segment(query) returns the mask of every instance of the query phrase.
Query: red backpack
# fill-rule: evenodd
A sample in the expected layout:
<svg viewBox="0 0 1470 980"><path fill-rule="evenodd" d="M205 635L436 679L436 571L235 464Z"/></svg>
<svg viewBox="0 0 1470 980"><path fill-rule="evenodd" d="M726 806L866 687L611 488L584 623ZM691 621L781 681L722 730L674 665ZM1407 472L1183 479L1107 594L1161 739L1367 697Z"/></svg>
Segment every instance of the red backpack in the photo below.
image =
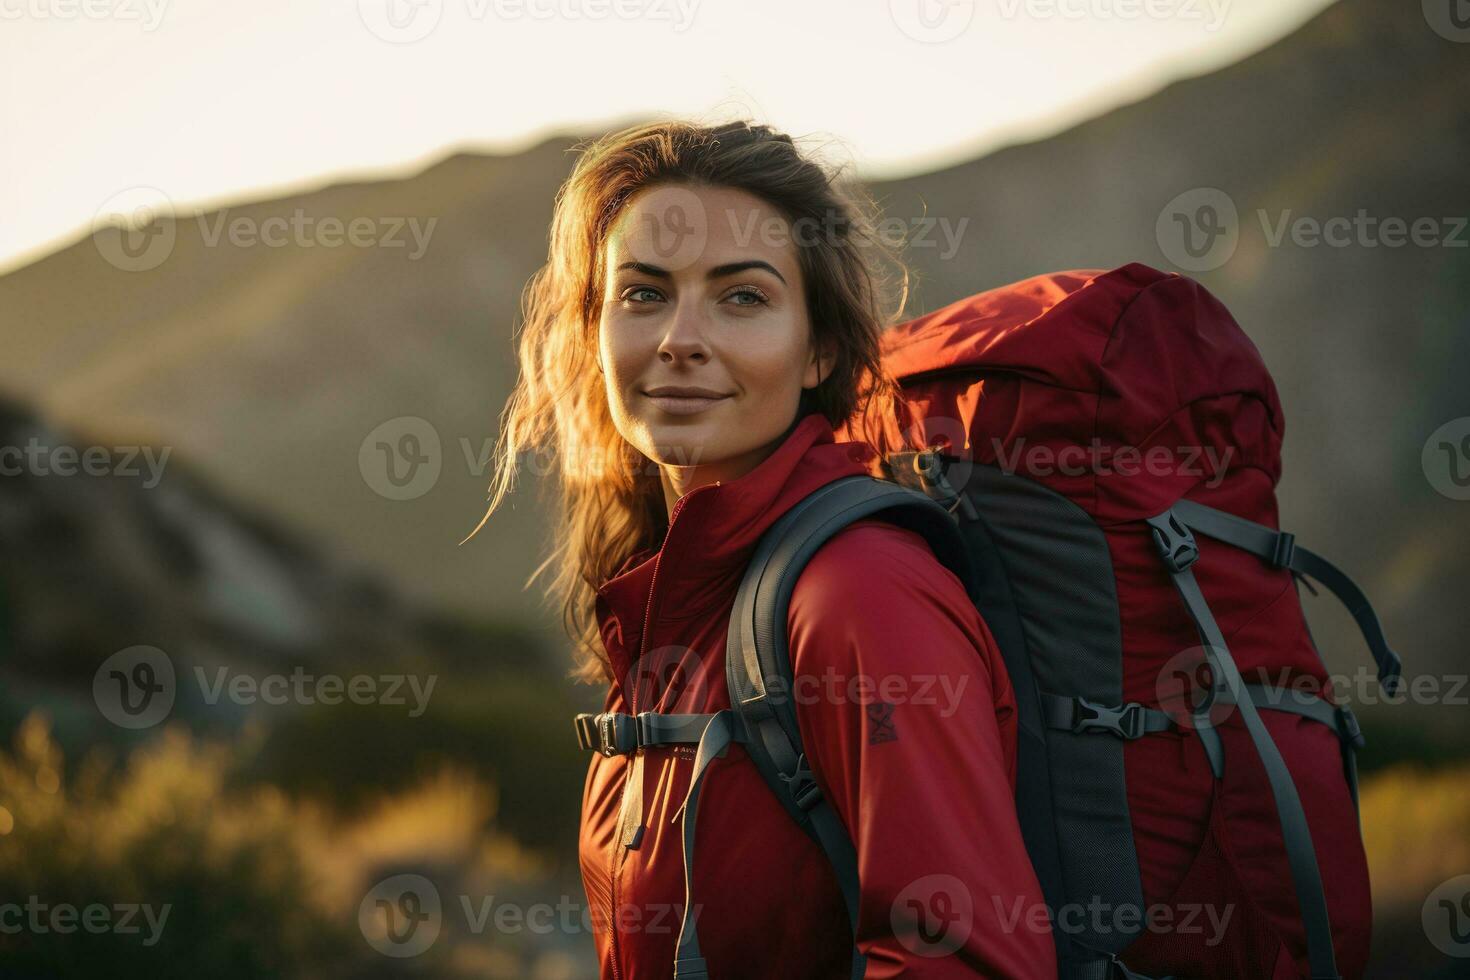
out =
<svg viewBox="0 0 1470 980"><path fill-rule="evenodd" d="M785 624L790 593L808 558L825 540L859 518L878 516L918 530L966 586L1003 653L1020 713L1016 801L1022 833L1044 892L1063 978L1358 976L1366 965L1371 913L1352 755L1363 739L1349 709L1334 703L1295 588L1304 575L1329 589L1351 609L1376 660L1379 682L1392 693L1400 667L1367 600L1346 575L1278 529L1275 497L1283 425L1277 393L1258 352L1222 305L1194 281L1134 263L1116 270L1057 272L972 296L885 333L885 365L903 388L897 417L887 419L889 445L911 447L885 458L883 478L850 477L821 488L771 526L757 548L733 608L725 665L732 709L707 716L579 716L582 745L604 751L678 742L699 744L684 815L688 843L704 768L730 741L740 742L784 806L828 854L852 916L859 887L851 842L811 776L796 723ZM689 919L681 931L676 977L703 977L696 929ZM852 977L863 976L863 956L854 949Z"/></svg>

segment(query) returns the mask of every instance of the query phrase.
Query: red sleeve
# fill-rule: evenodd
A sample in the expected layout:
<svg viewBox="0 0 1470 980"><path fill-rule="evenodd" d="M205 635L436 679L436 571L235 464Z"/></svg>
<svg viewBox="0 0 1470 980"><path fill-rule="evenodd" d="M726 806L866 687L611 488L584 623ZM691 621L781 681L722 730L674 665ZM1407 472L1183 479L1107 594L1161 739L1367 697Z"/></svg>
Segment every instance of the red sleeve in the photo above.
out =
<svg viewBox="0 0 1470 980"><path fill-rule="evenodd" d="M796 679L792 691L802 738L818 783L850 833L858 855L861 892L858 945L867 958L866 978L1056 977L1055 954L1038 881L1024 849L1014 805L1015 710L1011 687L993 638L956 577L941 565L916 532L868 521L842 531L816 553L793 590L788 636Z"/></svg>

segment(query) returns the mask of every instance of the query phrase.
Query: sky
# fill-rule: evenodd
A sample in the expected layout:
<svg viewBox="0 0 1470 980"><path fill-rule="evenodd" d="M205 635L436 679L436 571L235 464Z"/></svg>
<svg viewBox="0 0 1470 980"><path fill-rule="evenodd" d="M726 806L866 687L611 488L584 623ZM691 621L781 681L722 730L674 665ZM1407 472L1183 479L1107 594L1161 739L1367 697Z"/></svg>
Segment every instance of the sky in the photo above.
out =
<svg viewBox="0 0 1470 980"><path fill-rule="evenodd" d="M308 190L337 179L406 176L452 151L517 152L551 135L602 133L645 116L748 117L823 144L865 177L892 177L955 163L1010 143L1044 137L1109 109L1145 97L1175 79L1206 73L1266 46L1328 6L1330 0L248 0L0 0L0 274L86 235L111 202L145 187L183 212Z"/></svg>

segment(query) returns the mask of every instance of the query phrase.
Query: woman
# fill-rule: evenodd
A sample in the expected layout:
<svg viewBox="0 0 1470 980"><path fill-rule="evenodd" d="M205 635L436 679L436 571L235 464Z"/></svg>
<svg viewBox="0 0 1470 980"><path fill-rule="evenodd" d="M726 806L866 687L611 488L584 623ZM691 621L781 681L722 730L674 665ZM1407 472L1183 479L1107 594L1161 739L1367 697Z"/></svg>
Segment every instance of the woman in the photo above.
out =
<svg viewBox="0 0 1470 980"><path fill-rule="evenodd" d="M548 262L528 289L519 381L504 418L492 511L509 488L522 449L554 449L564 508L551 558L568 628L579 641L579 675L608 686L604 711L713 712L729 707L722 660L731 602L761 532L805 495L832 480L869 471L881 446L834 440L834 426L884 409L894 390L878 363L883 283L871 263L884 256L866 209L782 134L742 123L712 128L674 122L639 126L587 147L557 201ZM870 977L1055 977L1052 941L1014 812L1015 721L1013 693L993 639L960 584L915 532L867 519L840 532L815 555L795 588L788 621L798 719L815 778L857 847L861 885L857 941ZM737 744L711 765L700 786L691 908L713 978L848 977L853 938L839 890L820 847L798 830ZM579 855L603 978L669 977L686 902L678 812L689 786L693 746L669 746L591 760L585 786Z"/></svg>

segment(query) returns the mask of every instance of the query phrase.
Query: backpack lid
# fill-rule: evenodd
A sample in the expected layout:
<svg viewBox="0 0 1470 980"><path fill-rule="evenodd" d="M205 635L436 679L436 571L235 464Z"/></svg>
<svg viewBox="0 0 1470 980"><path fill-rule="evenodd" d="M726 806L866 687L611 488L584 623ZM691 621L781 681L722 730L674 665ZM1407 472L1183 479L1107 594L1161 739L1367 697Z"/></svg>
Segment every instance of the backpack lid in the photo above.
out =
<svg viewBox="0 0 1470 980"><path fill-rule="evenodd" d="M1150 468L1142 480L1115 467L1089 465L1085 474L1035 476L1101 518L1123 519L1159 512L1198 483L1216 478L1211 461L1262 471L1272 488L1279 478L1284 423L1276 388L1255 345L1216 297L1189 278L1135 263L1111 270L1071 270L1041 275L974 295L886 331L881 344L885 366L904 389L905 398L889 432L890 445L927 446L946 440L955 452L956 422L970 460L1017 464L1022 473L1034 459L1050 459L1069 446L1085 446L1096 457L1111 461L1121 449L1143 454L1160 445L1173 454L1173 472ZM1039 448L1050 456L1027 457Z"/></svg>

